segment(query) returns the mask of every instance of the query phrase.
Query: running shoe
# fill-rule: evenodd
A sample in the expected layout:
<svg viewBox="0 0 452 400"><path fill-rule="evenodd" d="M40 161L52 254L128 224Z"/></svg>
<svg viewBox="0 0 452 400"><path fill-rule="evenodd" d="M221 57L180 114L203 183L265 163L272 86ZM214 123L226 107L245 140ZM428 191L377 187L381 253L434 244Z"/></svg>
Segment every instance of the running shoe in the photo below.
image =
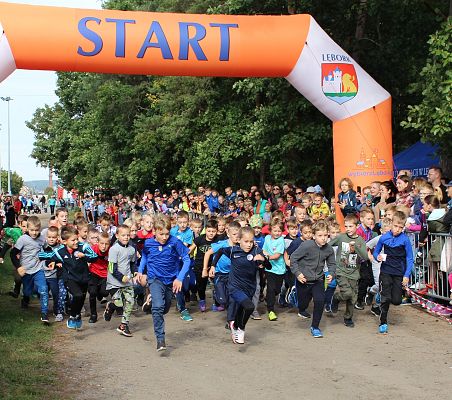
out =
<svg viewBox="0 0 452 400"><path fill-rule="evenodd" d="M105 309L103 316L105 321L110 321L113 313L114 312L110 307L111 302L108 302Z"/></svg>
<svg viewBox="0 0 452 400"><path fill-rule="evenodd" d="M44 325L50 325L49 318L48 320L48 315L44 313L42 313L41 316L41 323L42 321Z"/></svg>
<svg viewBox="0 0 452 400"><path fill-rule="evenodd" d="M236 343L239 344L244 344L245 342L245 331L238 328L236 332Z"/></svg>
<svg viewBox="0 0 452 400"><path fill-rule="evenodd" d="M379 327L379 333L382 334L387 334L388 332L388 325L386 324L381 324Z"/></svg>
<svg viewBox="0 0 452 400"><path fill-rule="evenodd" d="M353 328L355 325L352 319L345 319L344 317L344 324L346 327Z"/></svg>
<svg viewBox="0 0 452 400"><path fill-rule="evenodd" d="M379 306L372 306L370 312L374 315L378 317L381 315L381 310Z"/></svg>
<svg viewBox="0 0 452 400"><path fill-rule="evenodd" d="M184 321L193 321L193 319L190 314L188 310L186 309L182 311L181 312L180 318Z"/></svg>
<svg viewBox="0 0 452 400"><path fill-rule="evenodd" d="M60 313L56 315L54 321L57 322L62 322L64 318L63 314Z"/></svg>
<svg viewBox="0 0 452 400"><path fill-rule="evenodd" d="M323 334L321 330L318 328L311 327L310 329L311 333L314 338L323 338Z"/></svg>
<svg viewBox="0 0 452 400"><path fill-rule="evenodd" d="M157 352L159 352L166 351L167 349L165 342L165 340L161 340L157 342L157 350L156 348Z"/></svg>
<svg viewBox="0 0 452 400"><path fill-rule="evenodd" d="M67 321L67 328L72 329L77 329L77 327L75 319L72 317L70 317Z"/></svg>
<svg viewBox="0 0 452 400"><path fill-rule="evenodd" d="M206 312L206 301L204 300L199 300L199 310L202 312Z"/></svg>
<svg viewBox="0 0 452 400"><path fill-rule="evenodd" d="M364 303L361 301L357 301L354 306L355 309L360 310L364 310Z"/></svg>
<svg viewBox="0 0 452 400"><path fill-rule="evenodd" d="M276 321L278 319L277 315L274 311L270 311L268 314L268 317L269 321Z"/></svg>
<svg viewBox="0 0 452 400"><path fill-rule="evenodd" d="M133 336L130 331L129 328L128 324L121 323L118 327L117 330L120 334L127 337L131 337Z"/></svg>
<svg viewBox="0 0 452 400"><path fill-rule="evenodd" d="M254 310L250 317L254 320L261 320L262 318L258 311L256 310Z"/></svg>
<svg viewBox="0 0 452 400"><path fill-rule="evenodd" d="M307 319L311 318L311 314L306 311L300 311L297 315L302 318L305 319Z"/></svg>

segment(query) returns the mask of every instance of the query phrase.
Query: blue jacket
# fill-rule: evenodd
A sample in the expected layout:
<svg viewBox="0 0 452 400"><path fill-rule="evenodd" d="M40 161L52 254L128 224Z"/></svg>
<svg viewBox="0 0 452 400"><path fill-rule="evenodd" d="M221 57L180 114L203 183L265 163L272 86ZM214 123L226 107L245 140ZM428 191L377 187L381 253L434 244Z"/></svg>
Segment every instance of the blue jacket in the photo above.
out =
<svg viewBox="0 0 452 400"><path fill-rule="evenodd" d="M189 250L180 240L173 236L170 236L167 242L163 245L152 238L145 241L140 264L138 271L140 274L147 268L147 275L150 280L156 278L166 285L172 284L175 279L183 281L189 270L190 265ZM181 259L183 264L180 270Z"/></svg>
<svg viewBox="0 0 452 400"><path fill-rule="evenodd" d="M408 237L404 232L395 237L391 231L390 231L382 235L373 251L373 256L376 260L382 249L387 256L386 261L382 261L380 271L387 274L399 276L409 277L413 266L413 258L412 247Z"/></svg>

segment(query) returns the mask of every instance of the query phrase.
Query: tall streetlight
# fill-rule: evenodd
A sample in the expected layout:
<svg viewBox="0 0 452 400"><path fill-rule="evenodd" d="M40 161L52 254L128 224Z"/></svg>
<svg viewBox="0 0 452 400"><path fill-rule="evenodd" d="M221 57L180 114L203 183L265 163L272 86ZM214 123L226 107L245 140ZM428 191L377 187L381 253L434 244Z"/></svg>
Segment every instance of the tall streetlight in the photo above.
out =
<svg viewBox="0 0 452 400"><path fill-rule="evenodd" d="M13 99L12 98L8 96L9 97L0 97L1 101L6 101L8 105L8 193L11 194L11 170L10 163L11 157L10 152L11 148L10 143L10 103Z"/></svg>

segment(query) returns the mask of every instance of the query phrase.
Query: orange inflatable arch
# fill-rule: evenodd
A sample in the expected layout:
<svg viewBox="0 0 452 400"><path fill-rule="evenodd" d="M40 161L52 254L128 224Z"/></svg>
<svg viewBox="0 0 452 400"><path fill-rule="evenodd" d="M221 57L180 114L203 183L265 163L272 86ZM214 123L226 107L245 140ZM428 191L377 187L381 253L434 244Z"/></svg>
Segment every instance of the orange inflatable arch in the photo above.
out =
<svg viewBox="0 0 452 400"><path fill-rule="evenodd" d="M336 187L341 177L350 177L356 185L364 186L373 180L392 179L391 96L379 85L344 51L326 34L310 15L273 16L250 16L204 15L116 11L112 10L90 10L0 3L0 82L17 69L48 70L128 74L236 77L284 77L333 123L334 171Z"/></svg>

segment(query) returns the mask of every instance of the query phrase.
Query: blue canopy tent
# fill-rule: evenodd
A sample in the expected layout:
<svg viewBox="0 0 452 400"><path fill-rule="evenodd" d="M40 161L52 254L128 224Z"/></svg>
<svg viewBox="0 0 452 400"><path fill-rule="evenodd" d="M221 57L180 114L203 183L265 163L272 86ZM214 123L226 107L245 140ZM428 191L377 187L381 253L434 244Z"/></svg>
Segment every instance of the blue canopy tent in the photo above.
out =
<svg viewBox="0 0 452 400"><path fill-rule="evenodd" d="M398 171L406 169L412 172L413 177L426 177L430 166L439 165L440 160L438 155L436 153L438 149L438 145L433 145L429 143L422 143L420 141L394 156L394 177L397 177Z"/></svg>

